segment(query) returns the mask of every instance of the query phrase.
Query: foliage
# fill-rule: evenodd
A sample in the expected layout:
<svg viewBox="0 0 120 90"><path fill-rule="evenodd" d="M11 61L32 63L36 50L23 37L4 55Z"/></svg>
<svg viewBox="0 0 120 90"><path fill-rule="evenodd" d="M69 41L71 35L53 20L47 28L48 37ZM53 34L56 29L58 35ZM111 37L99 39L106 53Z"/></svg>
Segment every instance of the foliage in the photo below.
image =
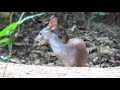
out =
<svg viewBox="0 0 120 90"><path fill-rule="evenodd" d="M25 18L21 20L22 17L20 17L20 18L17 22L13 23L12 23L4 29L0 31L0 41L0 45L3 44L8 45L9 55L9 59L10 59L12 51L12 44L14 39L14 35L16 32L16 28L21 24L27 20L33 18L37 16L40 16L44 14L45 13L40 13L42 14L31 15L33 16L28 16ZM1 39L2 38L3 36L3 39ZM22 15L23 17L23 14Z"/></svg>
<svg viewBox="0 0 120 90"><path fill-rule="evenodd" d="M99 16L103 16L108 14L104 12L92 12L92 13L89 19L88 20L84 20L86 21L85 24L85 25L88 30L91 22L92 21L94 20L94 22L96 18L97 19L101 17Z"/></svg>
<svg viewBox="0 0 120 90"><path fill-rule="evenodd" d="M10 12L0 12L0 18L8 18L10 16Z"/></svg>

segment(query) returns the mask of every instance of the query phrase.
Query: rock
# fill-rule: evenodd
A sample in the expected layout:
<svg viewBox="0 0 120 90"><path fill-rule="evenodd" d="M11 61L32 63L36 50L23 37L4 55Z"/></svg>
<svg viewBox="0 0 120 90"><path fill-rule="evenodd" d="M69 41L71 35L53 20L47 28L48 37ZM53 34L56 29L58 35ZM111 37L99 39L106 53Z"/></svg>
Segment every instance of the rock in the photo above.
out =
<svg viewBox="0 0 120 90"><path fill-rule="evenodd" d="M118 39L113 39L114 42L118 44L119 43L120 45L120 40Z"/></svg>
<svg viewBox="0 0 120 90"><path fill-rule="evenodd" d="M30 57L37 58L38 56L38 54L30 54Z"/></svg>
<svg viewBox="0 0 120 90"><path fill-rule="evenodd" d="M39 45L36 43L35 43L31 46L36 47Z"/></svg>
<svg viewBox="0 0 120 90"><path fill-rule="evenodd" d="M114 48L110 48L109 46L101 46L100 48L100 52L106 54L104 53L108 54L113 55L115 51L116 51L118 50Z"/></svg>
<svg viewBox="0 0 120 90"><path fill-rule="evenodd" d="M120 60L120 54L119 53L115 55L116 58Z"/></svg>
<svg viewBox="0 0 120 90"><path fill-rule="evenodd" d="M120 47L120 43L118 43L118 47Z"/></svg>
<svg viewBox="0 0 120 90"><path fill-rule="evenodd" d="M26 62L29 66L32 62L30 60Z"/></svg>
<svg viewBox="0 0 120 90"><path fill-rule="evenodd" d="M100 68L100 65L96 65L93 67Z"/></svg>
<svg viewBox="0 0 120 90"><path fill-rule="evenodd" d="M87 48L87 50L89 53L96 52L97 52L97 47L89 47L91 48Z"/></svg>
<svg viewBox="0 0 120 90"><path fill-rule="evenodd" d="M24 56L25 54L25 52L19 52L19 55Z"/></svg>
<svg viewBox="0 0 120 90"><path fill-rule="evenodd" d="M109 67L111 66L107 63L103 63L102 65L101 63L101 67L106 68L104 67Z"/></svg>
<svg viewBox="0 0 120 90"><path fill-rule="evenodd" d="M51 52L48 52L47 55L56 56L55 53Z"/></svg>
<svg viewBox="0 0 120 90"><path fill-rule="evenodd" d="M93 47L94 45L94 43L87 41L85 41L87 47Z"/></svg>
<svg viewBox="0 0 120 90"><path fill-rule="evenodd" d="M113 43L113 41L111 39L110 41L108 37L99 37L101 38L97 38L97 42L98 41L103 44L104 43L105 44L112 45Z"/></svg>
<svg viewBox="0 0 120 90"><path fill-rule="evenodd" d="M69 29L71 32L74 32L77 27L75 24L73 27Z"/></svg>
<svg viewBox="0 0 120 90"><path fill-rule="evenodd" d="M27 61L22 59L21 62L24 63Z"/></svg>
<svg viewBox="0 0 120 90"><path fill-rule="evenodd" d="M43 46L40 48L44 51L46 51L48 48L49 47Z"/></svg>
<svg viewBox="0 0 120 90"><path fill-rule="evenodd" d="M55 63L49 63L46 65L51 66L55 65L53 64Z"/></svg>
<svg viewBox="0 0 120 90"><path fill-rule="evenodd" d="M35 59L37 60L34 60L32 64L39 65L40 63L40 59Z"/></svg>
<svg viewBox="0 0 120 90"><path fill-rule="evenodd" d="M96 57L98 57L98 54L97 53L93 53L89 55L90 60L94 61L95 62L96 61Z"/></svg>
<svg viewBox="0 0 120 90"><path fill-rule="evenodd" d="M25 42L29 42L30 39L27 37L25 38L24 39Z"/></svg>
<svg viewBox="0 0 120 90"><path fill-rule="evenodd" d="M10 61L17 64L22 64L22 62L18 59L20 58L11 58Z"/></svg>
<svg viewBox="0 0 120 90"><path fill-rule="evenodd" d="M14 42L14 45L19 46L25 46L25 43L23 42L17 43L19 42Z"/></svg>
<svg viewBox="0 0 120 90"><path fill-rule="evenodd" d="M44 52L39 50L31 50L31 53L34 53L41 54L41 56L44 56Z"/></svg>
<svg viewBox="0 0 120 90"><path fill-rule="evenodd" d="M91 42L92 42L93 38L92 40L92 37L86 34L84 37L85 40Z"/></svg>
<svg viewBox="0 0 120 90"><path fill-rule="evenodd" d="M93 60L93 62L96 62L94 63L98 62L98 57L95 57Z"/></svg>

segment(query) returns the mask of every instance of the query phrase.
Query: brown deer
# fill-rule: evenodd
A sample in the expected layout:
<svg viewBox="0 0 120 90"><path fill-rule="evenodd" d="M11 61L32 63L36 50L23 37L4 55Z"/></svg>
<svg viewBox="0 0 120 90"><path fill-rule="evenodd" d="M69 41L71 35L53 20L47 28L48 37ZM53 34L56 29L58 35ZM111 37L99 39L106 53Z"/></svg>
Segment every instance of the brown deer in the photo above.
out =
<svg viewBox="0 0 120 90"><path fill-rule="evenodd" d="M79 67L85 67L87 62L88 62L88 55L85 43L83 40L77 38L73 38L69 39L69 41L65 44L60 40L56 32L56 28L58 21L58 19L56 18L52 18L54 19L51 19L47 27L46 27L40 31L38 35L35 39L35 41L39 41L39 46L41 46L49 43L53 51L56 55L62 62L65 66L74 67L74 66Z"/></svg>

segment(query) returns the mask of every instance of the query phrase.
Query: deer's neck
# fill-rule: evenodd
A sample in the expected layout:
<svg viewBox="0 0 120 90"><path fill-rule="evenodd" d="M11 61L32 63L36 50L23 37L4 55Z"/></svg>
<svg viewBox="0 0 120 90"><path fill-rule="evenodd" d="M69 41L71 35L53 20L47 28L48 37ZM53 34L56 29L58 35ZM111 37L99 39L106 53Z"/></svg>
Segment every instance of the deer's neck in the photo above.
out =
<svg viewBox="0 0 120 90"><path fill-rule="evenodd" d="M49 39L49 43L54 53L58 54L63 52L67 50L67 46L61 41L55 32L51 32L50 38Z"/></svg>

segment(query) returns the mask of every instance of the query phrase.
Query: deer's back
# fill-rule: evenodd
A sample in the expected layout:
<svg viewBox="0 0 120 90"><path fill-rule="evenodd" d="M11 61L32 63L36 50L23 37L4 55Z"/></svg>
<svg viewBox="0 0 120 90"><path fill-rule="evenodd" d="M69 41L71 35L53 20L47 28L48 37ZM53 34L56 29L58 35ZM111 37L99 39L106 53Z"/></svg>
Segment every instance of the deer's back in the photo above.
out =
<svg viewBox="0 0 120 90"><path fill-rule="evenodd" d="M77 66L81 66L81 67L85 66L85 65L88 61L88 55L85 43L83 40L77 38L74 38L70 39L67 43L68 46L74 48L76 51L74 55L74 56L71 57L75 60L73 60L73 64L77 64L76 65ZM73 66L74 66L74 65L73 65Z"/></svg>

